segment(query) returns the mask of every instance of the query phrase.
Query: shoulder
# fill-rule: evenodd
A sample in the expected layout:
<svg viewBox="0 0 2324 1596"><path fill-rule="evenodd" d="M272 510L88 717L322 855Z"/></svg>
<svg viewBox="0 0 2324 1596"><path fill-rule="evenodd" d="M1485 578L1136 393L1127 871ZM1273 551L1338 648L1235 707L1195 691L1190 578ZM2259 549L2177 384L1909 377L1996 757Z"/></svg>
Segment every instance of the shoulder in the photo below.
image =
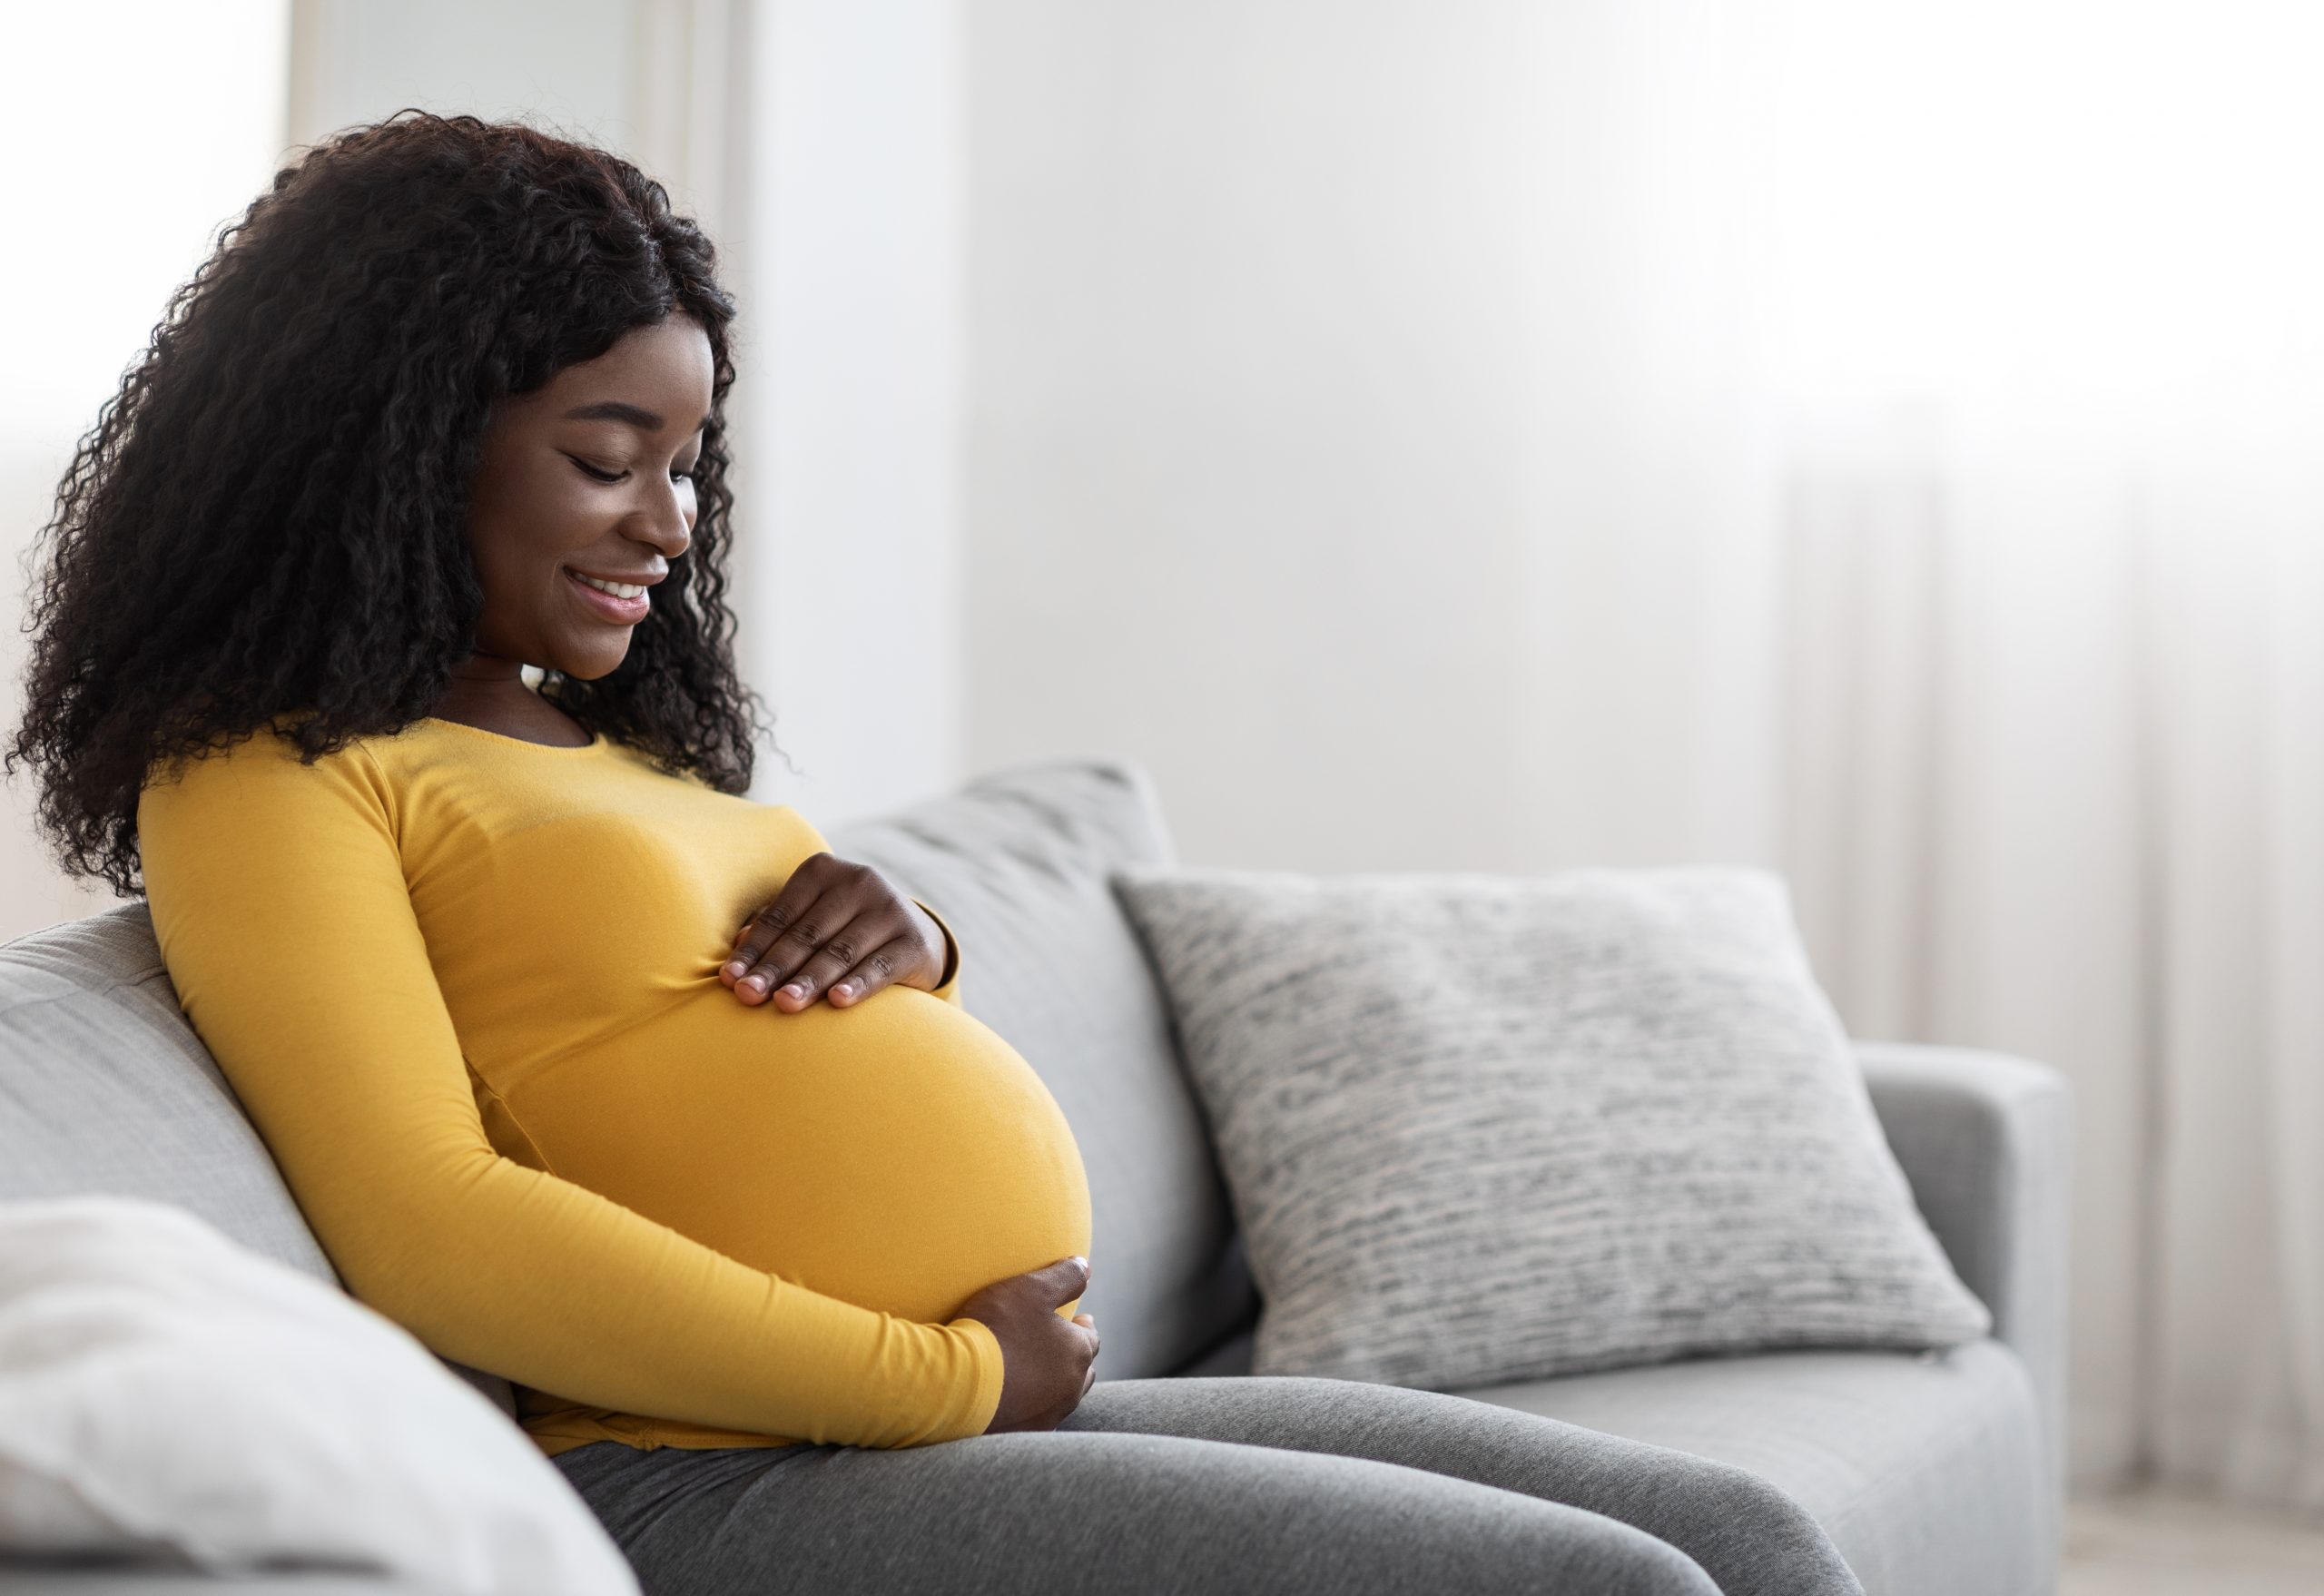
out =
<svg viewBox="0 0 2324 1596"><path fill-rule="evenodd" d="M293 735L296 719L281 717L254 730L219 737L199 754L183 754L155 762L146 773L139 801L139 829L175 817L224 813L244 823L263 823L268 816L351 811L387 816L394 808L396 780L370 739L358 739L309 761Z"/></svg>

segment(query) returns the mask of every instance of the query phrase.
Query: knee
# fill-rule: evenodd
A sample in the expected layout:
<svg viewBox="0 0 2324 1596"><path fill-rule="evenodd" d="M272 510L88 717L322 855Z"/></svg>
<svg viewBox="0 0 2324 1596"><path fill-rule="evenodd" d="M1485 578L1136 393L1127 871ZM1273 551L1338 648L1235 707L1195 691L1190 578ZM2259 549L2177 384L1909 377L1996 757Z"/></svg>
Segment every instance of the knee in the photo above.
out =
<svg viewBox="0 0 2324 1596"><path fill-rule="evenodd" d="M1380 1590L1451 1590L1531 1596L1541 1591L1590 1591L1594 1596L1724 1596L1720 1584L1688 1552L1633 1526L1577 1510L1541 1502L1539 1509L1463 1528L1450 1515L1433 1525L1438 1542L1431 1546L1428 1535L1409 1532L1393 1537L1395 1543L1356 1553L1368 1569L1382 1571L1395 1566L1400 1575L1383 1580ZM1448 1578L1457 1562L1462 1570L1458 1578Z"/></svg>
<svg viewBox="0 0 2324 1596"><path fill-rule="evenodd" d="M1586 1586L1592 1591L1604 1591L1610 1596L1722 1596L1721 1589L1694 1559L1669 1544L1640 1532L1636 1541L1620 1547L1600 1577Z"/></svg>
<svg viewBox="0 0 2324 1596"><path fill-rule="evenodd" d="M1760 1474L1740 1467L1716 1462L1709 1464L1718 1476L1721 1499L1731 1505L1737 1515L1772 1530L1820 1542L1827 1539L1818 1522L1795 1499Z"/></svg>
<svg viewBox="0 0 2324 1596"><path fill-rule="evenodd" d="M1657 1533L1689 1550L1716 1578L1718 1590L1736 1596L1862 1596L1862 1587L1817 1519L1795 1499L1764 1477L1747 1469L1703 1458L1691 1458L1683 1481L1687 1529L1669 1521L1653 1526Z"/></svg>

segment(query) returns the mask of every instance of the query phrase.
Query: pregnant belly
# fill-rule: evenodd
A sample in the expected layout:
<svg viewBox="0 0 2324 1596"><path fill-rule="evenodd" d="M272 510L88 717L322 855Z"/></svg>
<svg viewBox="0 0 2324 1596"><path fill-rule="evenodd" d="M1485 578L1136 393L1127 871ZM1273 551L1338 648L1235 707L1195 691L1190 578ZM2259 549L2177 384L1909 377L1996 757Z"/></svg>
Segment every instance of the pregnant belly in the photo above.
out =
<svg viewBox="0 0 2324 1596"><path fill-rule="evenodd" d="M930 1323L952 1317L966 1296L996 1280L1091 1250L1089 1195L1080 1158L1062 1112L1029 1064L1000 1037L963 1010L917 989L890 987L843 1010L821 1003L796 1014L741 1005L724 986L709 986L656 1019L533 1074L507 1104L550 1169L749 1265L850 1302Z"/></svg>

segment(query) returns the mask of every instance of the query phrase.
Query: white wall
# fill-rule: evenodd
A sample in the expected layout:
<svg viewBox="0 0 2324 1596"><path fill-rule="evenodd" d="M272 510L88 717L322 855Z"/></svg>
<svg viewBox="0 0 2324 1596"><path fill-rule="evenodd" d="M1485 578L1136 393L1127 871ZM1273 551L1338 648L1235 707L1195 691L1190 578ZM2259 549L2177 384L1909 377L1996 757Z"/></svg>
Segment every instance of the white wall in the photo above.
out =
<svg viewBox="0 0 2324 1596"><path fill-rule="evenodd" d="M754 270L741 286L751 335L740 358L749 389L739 576L743 665L773 702L776 743L795 765L767 757L753 796L793 804L821 827L945 790L963 775L960 621L961 123L959 0L780 0L761 9L753 69L757 163L748 192Z"/></svg>
<svg viewBox="0 0 2324 1596"><path fill-rule="evenodd" d="M1769 532L1757 471L1748 327L1756 172L1723 169L1719 124L1752 86L1750 56L1715 7L1679 3L1347 8L1330 0L1188 0L1165 6L990 0L970 12L969 754L975 769L1055 754L1120 751L1152 768L1188 861L1287 868L1546 868L1561 863L1770 856L1768 681L1718 664L1768 652L1728 635L1768 606L1725 603Z"/></svg>
<svg viewBox="0 0 2324 1596"><path fill-rule="evenodd" d="M367 4L365 0L293 0L294 38L289 110L290 141L303 145L341 128L378 120L408 104L440 113L467 112L487 117L528 114L577 135L628 146L636 142L638 84L630 68L633 14L643 9L630 0L539 0L478 5L456 0L397 0L395 5Z"/></svg>
<svg viewBox="0 0 2324 1596"><path fill-rule="evenodd" d="M287 9L281 0L222 0L197 8L154 0L114 5L102 28L66 6L18 7L7 16L8 91L0 96L0 143L19 154L12 168L8 247L0 252L0 302L13 307L0 340L0 548L8 556L5 631L0 631L0 714L11 736L22 722L22 680L29 641L22 633L34 537L53 512L54 491L75 446L146 343L172 293L210 253L217 229L234 219L271 178L281 143ZM110 891L64 874L32 829L36 773L22 766L0 792L0 940L112 906Z"/></svg>

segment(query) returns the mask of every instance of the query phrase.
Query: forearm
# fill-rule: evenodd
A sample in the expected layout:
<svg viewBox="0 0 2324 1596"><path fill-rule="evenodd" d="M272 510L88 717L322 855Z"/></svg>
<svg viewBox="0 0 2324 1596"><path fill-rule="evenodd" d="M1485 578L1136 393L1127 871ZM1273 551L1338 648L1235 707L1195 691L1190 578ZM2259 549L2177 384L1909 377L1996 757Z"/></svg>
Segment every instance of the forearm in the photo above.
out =
<svg viewBox="0 0 2324 1596"><path fill-rule="evenodd" d="M392 1200L326 1179L293 1182L350 1288L444 1355L590 1405L785 1438L879 1447L911 1446L982 1433L1000 1400L1000 1353L989 1330L970 1319L929 1325L862 1308L756 1271L575 1185L487 1153L413 1171Z"/></svg>

